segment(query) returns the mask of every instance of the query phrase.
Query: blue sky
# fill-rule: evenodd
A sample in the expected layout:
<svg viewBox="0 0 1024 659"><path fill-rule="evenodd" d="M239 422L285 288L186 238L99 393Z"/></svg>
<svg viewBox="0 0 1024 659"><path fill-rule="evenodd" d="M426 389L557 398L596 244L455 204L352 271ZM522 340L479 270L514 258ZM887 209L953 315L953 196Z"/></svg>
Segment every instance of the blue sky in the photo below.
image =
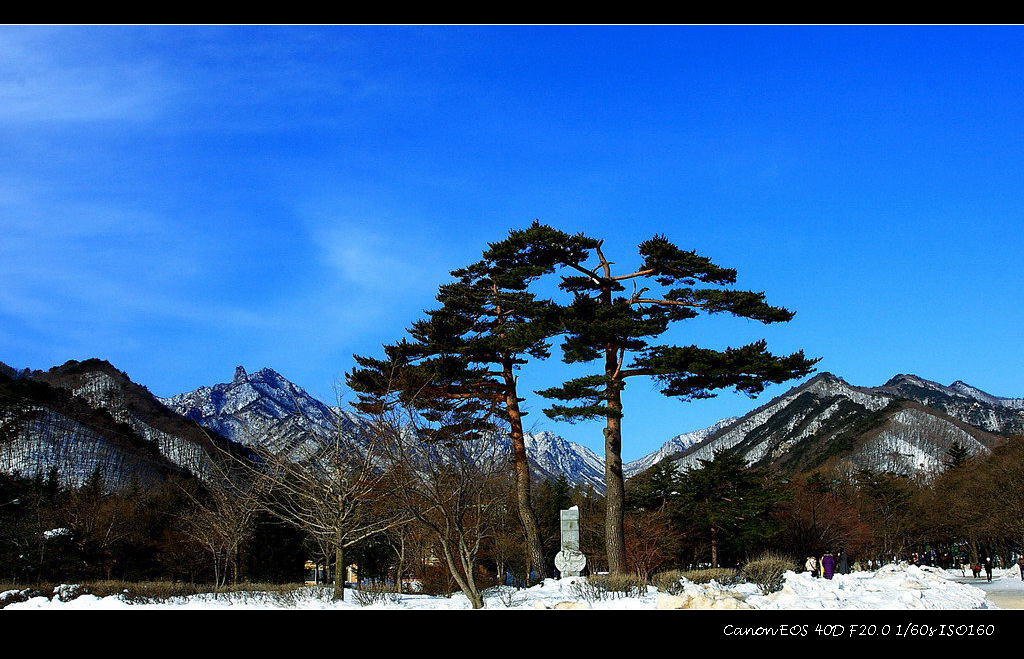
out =
<svg viewBox="0 0 1024 659"><path fill-rule="evenodd" d="M328 401L354 353L373 353L428 307L448 271L477 259L485 244L535 219L607 239L609 256L624 268L636 263L636 243L658 232L740 271L740 284L798 312L792 323L767 327L725 316L688 322L670 333L672 342L723 347L765 337L779 353L803 348L827 369L859 385L881 384L895 373L910 372L946 383L960 378L998 395L1024 395L1024 353L1021 349L1024 235L1024 32L1019 28L816 28L812 27L574 28L455 27L445 28L80 28L0 27L0 362L37 368L94 356L109 360L160 396L230 379L234 366L271 367ZM777 386L755 401L728 391L716 399L684 404L660 397L650 383L632 380L626 390L625 458L637 458L675 435L748 410L789 387ZM600 424L557 425L542 415L543 401L530 394L528 423L599 449ZM523 389L541 389L578 372L553 361L523 370Z"/></svg>

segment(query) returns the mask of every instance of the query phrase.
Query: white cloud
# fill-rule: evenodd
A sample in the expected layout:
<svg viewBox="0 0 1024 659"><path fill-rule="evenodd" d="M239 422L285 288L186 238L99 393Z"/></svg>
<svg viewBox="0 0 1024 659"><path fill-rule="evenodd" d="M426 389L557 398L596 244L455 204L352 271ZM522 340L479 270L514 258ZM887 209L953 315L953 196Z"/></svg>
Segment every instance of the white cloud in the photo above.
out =
<svg viewBox="0 0 1024 659"><path fill-rule="evenodd" d="M173 89L168 80L161 76L152 64L134 59L97 61L93 51L76 48L74 31L37 27L8 27L0 31L0 121L7 124L141 120L153 116ZM96 37L102 38L102 34L91 33Z"/></svg>
<svg viewBox="0 0 1024 659"><path fill-rule="evenodd" d="M314 238L326 264L336 271L345 281L367 290L388 291L403 291L418 287L425 277L427 270L416 255L410 254L405 241L395 234L368 228L374 222L366 221L360 224L343 222L334 226L318 228L314 233Z"/></svg>
<svg viewBox="0 0 1024 659"><path fill-rule="evenodd" d="M56 332L64 326L85 323L103 325L137 314L195 323L250 324L256 322L256 315L236 308L211 309L191 293L210 273L210 255L197 237L182 224L146 212L93 202L80 202L64 198L60 193L29 185L20 188L9 183L0 190L0 301L5 313L38 330Z"/></svg>

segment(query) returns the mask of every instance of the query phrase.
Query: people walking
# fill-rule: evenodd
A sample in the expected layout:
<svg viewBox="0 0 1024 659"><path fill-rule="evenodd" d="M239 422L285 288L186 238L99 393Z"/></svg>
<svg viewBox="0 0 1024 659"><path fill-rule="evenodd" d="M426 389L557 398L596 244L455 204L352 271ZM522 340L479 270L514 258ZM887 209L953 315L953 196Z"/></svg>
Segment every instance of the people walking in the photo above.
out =
<svg viewBox="0 0 1024 659"><path fill-rule="evenodd" d="M821 566L824 578L828 579L832 579L835 572L836 560L831 552L827 552L821 559Z"/></svg>
<svg viewBox="0 0 1024 659"><path fill-rule="evenodd" d="M1022 581L1024 579L1024 556L1018 557L1017 564Z"/></svg>
<svg viewBox="0 0 1024 659"><path fill-rule="evenodd" d="M844 549L840 549L837 557L838 559L838 572L841 574L850 574L850 566L849 557Z"/></svg>
<svg viewBox="0 0 1024 659"><path fill-rule="evenodd" d="M987 581L992 582L993 562L991 557L986 557L984 561L984 569L987 577Z"/></svg>
<svg viewBox="0 0 1024 659"><path fill-rule="evenodd" d="M819 577L819 568L817 559L813 555L807 558L805 565L805 569L810 573L812 577Z"/></svg>

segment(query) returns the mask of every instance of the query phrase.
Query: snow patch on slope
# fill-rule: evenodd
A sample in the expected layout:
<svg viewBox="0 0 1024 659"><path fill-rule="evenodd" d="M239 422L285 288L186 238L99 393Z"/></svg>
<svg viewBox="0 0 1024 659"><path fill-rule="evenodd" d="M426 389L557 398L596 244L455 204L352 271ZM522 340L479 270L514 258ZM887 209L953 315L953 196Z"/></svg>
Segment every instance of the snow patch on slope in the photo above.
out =
<svg viewBox="0 0 1024 659"><path fill-rule="evenodd" d="M623 464L624 475L629 478L647 469L671 456L682 452L694 446L721 429L735 421L740 417L728 417L708 427L678 435L667 441L657 450L639 459Z"/></svg>

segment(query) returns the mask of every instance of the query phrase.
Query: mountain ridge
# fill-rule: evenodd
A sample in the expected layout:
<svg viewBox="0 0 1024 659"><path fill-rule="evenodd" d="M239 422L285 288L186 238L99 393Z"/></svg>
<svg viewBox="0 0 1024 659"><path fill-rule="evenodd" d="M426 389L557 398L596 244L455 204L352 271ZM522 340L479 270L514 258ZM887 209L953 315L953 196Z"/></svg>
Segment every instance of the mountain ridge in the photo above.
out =
<svg viewBox="0 0 1024 659"><path fill-rule="evenodd" d="M732 449L741 453L750 464L772 464L795 471L819 467L831 463L851 469L864 468L910 473L934 473L940 468L943 454L955 442L965 446L971 454L984 454L1001 442L1000 435L987 429L978 422L987 420L1000 431L1016 428L1013 411L993 421L991 416L977 413L980 402L966 407L950 404L944 386L913 375L899 374L880 387L858 387L830 372L822 372L797 385L713 434L673 460L678 469L692 468L719 450Z"/></svg>
<svg viewBox="0 0 1024 659"><path fill-rule="evenodd" d="M942 453L956 441L975 454L986 453L1006 436L1024 428L1024 399L995 396L958 379L948 386L911 374L899 373L879 387L856 387L832 372L821 372L742 416L723 419L707 427L674 436L650 453L622 465L628 479L667 459L683 470L727 447L740 451L751 464L772 464L791 471L836 464L907 472L933 472L940 468ZM161 399L104 360L69 361L44 372L0 366L0 380L9 383L32 381L62 390L101 411L159 449L160 455L177 467L201 474L206 450L213 443L263 444L271 448L331 440L340 427L358 431L359 419L354 414L325 404L268 366L252 372L239 365L230 380ZM527 450L533 472L539 478L556 478L563 473L572 483L604 492L604 457L549 430L526 434ZM70 427L72 422L53 417L53 424Z"/></svg>

